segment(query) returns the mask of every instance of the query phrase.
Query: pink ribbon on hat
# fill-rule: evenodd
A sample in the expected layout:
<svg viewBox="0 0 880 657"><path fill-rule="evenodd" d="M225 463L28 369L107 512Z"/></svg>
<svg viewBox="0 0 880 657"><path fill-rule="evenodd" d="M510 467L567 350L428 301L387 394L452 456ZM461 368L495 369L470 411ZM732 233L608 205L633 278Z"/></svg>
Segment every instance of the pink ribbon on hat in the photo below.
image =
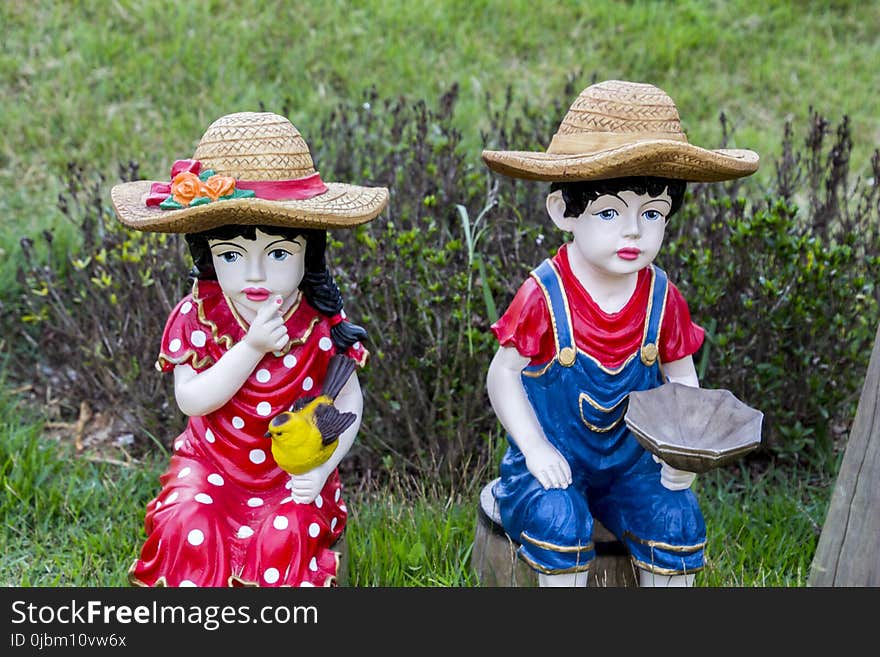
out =
<svg viewBox="0 0 880 657"><path fill-rule="evenodd" d="M311 175L302 178L273 181L258 181L236 180L236 189L254 191L257 198L268 200L305 200L326 192L328 188L317 172Z"/></svg>
<svg viewBox="0 0 880 657"><path fill-rule="evenodd" d="M292 200L305 200L324 193L328 188L317 172L304 177L295 179L264 181L235 180L235 189L253 191L256 198L275 201ZM171 182L153 182L145 202L146 206L159 206L171 193ZM201 162L193 159L176 160L172 167L171 174L172 182L179 173L190 172L197 175L201 172Z"/></svg>

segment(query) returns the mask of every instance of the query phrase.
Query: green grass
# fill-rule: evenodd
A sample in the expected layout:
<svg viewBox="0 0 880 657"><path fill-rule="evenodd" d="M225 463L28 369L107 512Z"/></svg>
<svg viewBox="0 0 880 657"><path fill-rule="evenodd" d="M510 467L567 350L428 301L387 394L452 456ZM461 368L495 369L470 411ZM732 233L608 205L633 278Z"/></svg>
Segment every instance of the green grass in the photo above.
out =
<svg viewBox="0 0 880 657"><path fill-rule="evenodd" d="M142 522L146 504L157 491L159 474L165 469L167 456L157 455L130 466L92 462L75 453L71 445L48 440L42 434L40 420L21 422L22 411L10 397L0 397L0 528L0 586L127 586L126 573L144 538ZM831 490L828 478L776 468L756 477L746 469L718 471L700 477L695 485L706 519L709 536L706 567L697 577L696 586L719 587L805 586ZM469 562L475 526L478 490L485 481L478 477L463 491L447 491L430 482L419 485L397 481L385 490L361 490L350 484L347 501L351 512L346 534L349 557L349 585L360 587L470 587L478 585Z"/></svg>
<svg viewBox="0 0 880 657"><path fill-rule="evenodd" d="M706 550L706 568L698 575L697 586L741 586L780 587L805 586L825 515L833 481L827 476L775 467L759 475L746 468L733 468L702 474L694 485L707 523L708 542Z"/></svg>
<svg viewBox="0 0 880 657"><path fill-rule="evenodd" d="M397 484L387 491L355 496L350 503L353 509L346 535L350 551L349 585L354 586L459 587L477 585L477 580L469 565L476 518L476 506L470 495L453 492L442 492L431 487Z"/></svg>
<svg viewBox="0 0 880 657"><path fill-rule="evenodd" d="M127 584L126 572L140 546L144 509L158 477L158 458L133 467L93 462L75 455L72 445L59 444L42 436L42 421L21 421L29 415L5 397L0 403L0 507L0 586L119 586Z"/></svg>

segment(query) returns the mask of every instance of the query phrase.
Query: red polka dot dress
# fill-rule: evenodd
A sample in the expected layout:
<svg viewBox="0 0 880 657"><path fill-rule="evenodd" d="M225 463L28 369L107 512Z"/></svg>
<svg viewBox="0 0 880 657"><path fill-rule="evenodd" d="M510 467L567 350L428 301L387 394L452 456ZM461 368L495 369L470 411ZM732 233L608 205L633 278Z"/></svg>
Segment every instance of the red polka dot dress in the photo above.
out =
<svg viewBox="0 0 880 657"><path fill-rule="evenodd" d="M220 409L201 417L191 417L176 442L168 470L160 477L161 491L147 506L145 525L147 537L139 557L128 571L131 583L146 586L329 586L335 584L340 555L331 548L343 532L347 517L338 472L333 472L312 504L294 503L289 490L290 476L276 465L266 433L270 419L300 397L318 392L334 349L328 319L301 297L284 317L290 339L283 351L267 353L235 396ZM249 325L237 315L215 281L196 281L192 293L179 302L167 322L156 367L166 372L185 362L199 372L208 368L245 335ZM368 354L358 342L347 353L363 366Z"/></svg>

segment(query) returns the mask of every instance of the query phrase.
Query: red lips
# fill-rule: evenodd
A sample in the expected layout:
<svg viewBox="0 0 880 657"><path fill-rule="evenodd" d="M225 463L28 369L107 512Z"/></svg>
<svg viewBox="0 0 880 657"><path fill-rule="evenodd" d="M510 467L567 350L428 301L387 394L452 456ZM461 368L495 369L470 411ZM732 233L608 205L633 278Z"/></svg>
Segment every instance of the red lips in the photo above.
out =
<svg viewBox="0 0 880 657"><path fill-rule="evenodd" d="M638 258L641 254L641 250L636 248L622 248L617 251L617 255L622 259L627 260L634 260Z"/></svg>
<svg viewBox="0 0 880 657"><path fill-rule="evenodd" d="M242 291L249 300L258 302L261 301L265 301L271 295L271 291L265 288L250 287L242 290Z"/></svg>

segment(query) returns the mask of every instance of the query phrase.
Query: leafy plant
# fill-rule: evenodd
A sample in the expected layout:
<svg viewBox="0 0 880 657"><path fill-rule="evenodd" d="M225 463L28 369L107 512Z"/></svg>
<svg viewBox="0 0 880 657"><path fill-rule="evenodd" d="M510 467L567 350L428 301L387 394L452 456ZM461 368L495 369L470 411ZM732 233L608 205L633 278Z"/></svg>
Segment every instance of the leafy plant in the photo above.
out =
<svg viewBox="0 0 880 657"><path fill-rule="evenodd" d="M880 258L880 213L876 180L880 179L880 152L872 157L873 181L849 181L850 125L844 118L829 143L830 125L814 112L802 148L796 148L792 126L786 124L781 157L775 162L776 182L763 198L746 198L744 181L721 185L696 185L680 216L673 219L668 243L659 259L674 272L697 320L710 328L702 354L704 385L727 388L765 413L764 434L766 450L787 458L829 458L853 419L877 325L880 292L874 282Z"/></svg>

